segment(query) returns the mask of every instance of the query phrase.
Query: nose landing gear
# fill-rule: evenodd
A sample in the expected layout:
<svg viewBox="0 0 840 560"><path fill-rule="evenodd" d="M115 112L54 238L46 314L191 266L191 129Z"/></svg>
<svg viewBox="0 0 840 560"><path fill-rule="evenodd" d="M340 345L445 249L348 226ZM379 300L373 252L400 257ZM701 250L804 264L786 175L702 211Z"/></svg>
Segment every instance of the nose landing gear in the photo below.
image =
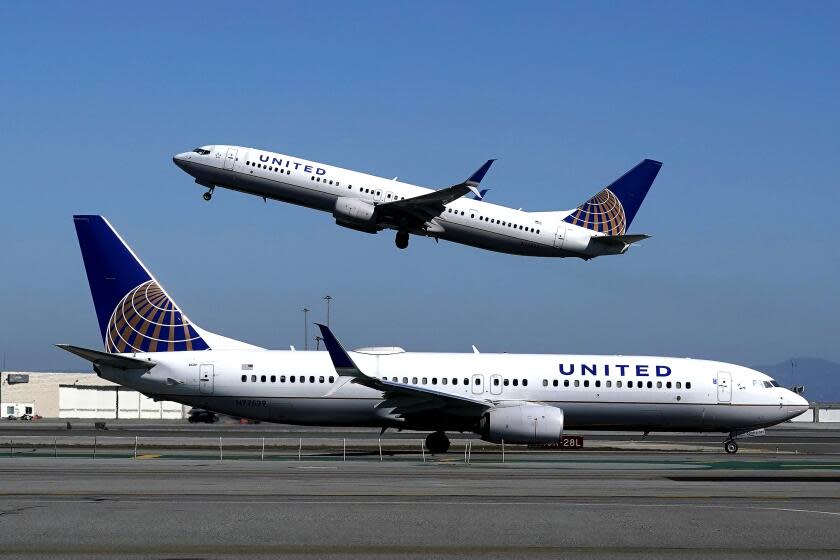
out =
<svg viewBox="0 0 840 560"><path fill-rule="evenodd" d="M447 452L450 446L450 441L443 431L438 431L430 434L427 437L425 441L425 446L428 451L434 454L442 454Z"/></svg>
<svg viewBox="0 0 840 560"><path fill-rule="evenodd" d="M405 231L398 231L395 238L395 242L396 246L400 249L407 249L409 242L409 233Z"/></svg>
<svg viewBox="0 0 840 560"><path fill-rule="evenodd" d="M209 201L212 199L212 195L215 187L214 186L210 186L208 191L207 191L203 194L203 198L205 201Z"/></svg>

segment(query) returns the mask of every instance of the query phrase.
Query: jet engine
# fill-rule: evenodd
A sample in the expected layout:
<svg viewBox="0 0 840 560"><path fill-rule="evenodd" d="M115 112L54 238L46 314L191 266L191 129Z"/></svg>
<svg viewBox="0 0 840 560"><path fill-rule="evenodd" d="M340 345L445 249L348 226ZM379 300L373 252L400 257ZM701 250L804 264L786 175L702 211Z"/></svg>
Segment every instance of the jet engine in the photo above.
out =
<svg viewBox="0 0 840 560"><path fill-rule="evenodd" d="M358 199L346 197L340 197L336 200L336 204L333 213L337 224L352 229L372 233L378 232L381 228L376 226L374 217L375 209L373 205Z"/></svg>
<svg viewBox="0 0 840 560"><path fill-rule="evenodd" d="M504 405L493 408L484 414L479 425L479 432L483 440L495 443L505 442L514 444L555 443L560 442L564 425L564 412L558 408L544 405L525 403L516 405Z"/></svg>

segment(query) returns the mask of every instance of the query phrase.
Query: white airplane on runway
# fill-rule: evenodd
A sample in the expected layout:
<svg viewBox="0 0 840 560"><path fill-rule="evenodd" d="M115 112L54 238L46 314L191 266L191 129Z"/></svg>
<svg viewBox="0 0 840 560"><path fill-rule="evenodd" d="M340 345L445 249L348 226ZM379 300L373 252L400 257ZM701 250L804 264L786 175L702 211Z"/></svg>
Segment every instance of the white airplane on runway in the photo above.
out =
<svg viewBox="0 0 840 560"><path fill-rule="evenodd" d="M208 332L191 322L106 220L100 216L74 216L75 225L105 348L105 352L68 345L58 346L89 361L100 376L153 397L231 415L279 423L327 426L364 426L431 431L425 442L431 452L445 452L450 445L445 431L476 432L485 441L515 443L557 443L566 429L726 432L725 451L737 452L736 437L788 420L807 410L808 402L761 372L731 364L702 360L636 356L546 355L470 353L415 353L396 347L366 348L346 352L327 326L320 326L328 352L268 350Z"/></svg>
<svg viewBox="0 0 840 560"><path fill-rule="evenodd" d="M433 237L498 252L529 256L594 258L603 255L623 254L634 243L650 236L626 233L662 164L647 158L577 208L565 211L527 212L481 201L484 193L477 188L494 160L489 160L464 182L441 190L430 189L273 152L238 146L212 145L175 155L173 160L176 165L195 178L195 182L207 188L203 198L209 201L216 186L333 213L338 225L369 233L377 233L384 229L396 229L396 245L401 249L407 248L410 234ZM471 192L475 197L462 198Z"/></svg>

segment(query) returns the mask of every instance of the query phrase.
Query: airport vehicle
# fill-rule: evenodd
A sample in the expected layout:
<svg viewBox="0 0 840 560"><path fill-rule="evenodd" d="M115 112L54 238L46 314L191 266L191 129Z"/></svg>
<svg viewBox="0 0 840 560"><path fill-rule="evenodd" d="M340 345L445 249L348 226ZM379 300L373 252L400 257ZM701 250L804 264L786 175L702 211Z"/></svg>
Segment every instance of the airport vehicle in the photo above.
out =
<svg viewBox="0 0 840 560"><path fill-rule="evenodd" d="M807 410L807 401L760 372L732 364L702 360L639 356L539 355L472 353L416 353L396 347L375 347L346 351L327 327L320 325L327 351L268 350L206 331L190 321L103 216L74 216L75 225L105 348L101 351L63 344L58 346L89 361L99 376L153 397L243 418L280 423L328 426L369 426L430 431L425 443L431 452L445 452L449 446L446 431L475 432L488 442L527 443L557 443L565 429L726 432L725 451L737 452L736 437L757 429L783 422Z"/></svg>
<svg viewBox="0 0 840 560"><path fill-rule="evenodd" d="M482 201L487 190L479 191L478 187L494 160L488 160L464 182L439 190L435 190L286 155L240 146L212 145L175 155L173 160L176 165L195 178L195 182L208 189L203 196L209 202L216 186L329 212L340 226L372 234L387 229L396 230L395 244L401 249L407 248L410 235L428 236L498 252L529 256L594 258L603 255L623 254L633 244L650 236L643 234L627 234L628 230L662 164L647 158L575 209L563 211L528 212Z"/></svg>

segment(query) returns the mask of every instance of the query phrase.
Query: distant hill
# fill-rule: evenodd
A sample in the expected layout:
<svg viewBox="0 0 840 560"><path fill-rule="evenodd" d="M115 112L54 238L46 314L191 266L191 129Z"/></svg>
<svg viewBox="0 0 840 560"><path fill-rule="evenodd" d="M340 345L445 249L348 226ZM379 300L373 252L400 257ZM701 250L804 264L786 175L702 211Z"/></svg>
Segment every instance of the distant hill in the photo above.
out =
<svg viewBox="0 0 840 560"><path fill-rule="evenodd" d="M804 357L798 357L774 365L760 366L753 366L753 369L763 372L771 376L781 385L788 388L797 385L804 385L805 389L803 395L811 402L840 402L840 364L821 359Z"/></svg>

